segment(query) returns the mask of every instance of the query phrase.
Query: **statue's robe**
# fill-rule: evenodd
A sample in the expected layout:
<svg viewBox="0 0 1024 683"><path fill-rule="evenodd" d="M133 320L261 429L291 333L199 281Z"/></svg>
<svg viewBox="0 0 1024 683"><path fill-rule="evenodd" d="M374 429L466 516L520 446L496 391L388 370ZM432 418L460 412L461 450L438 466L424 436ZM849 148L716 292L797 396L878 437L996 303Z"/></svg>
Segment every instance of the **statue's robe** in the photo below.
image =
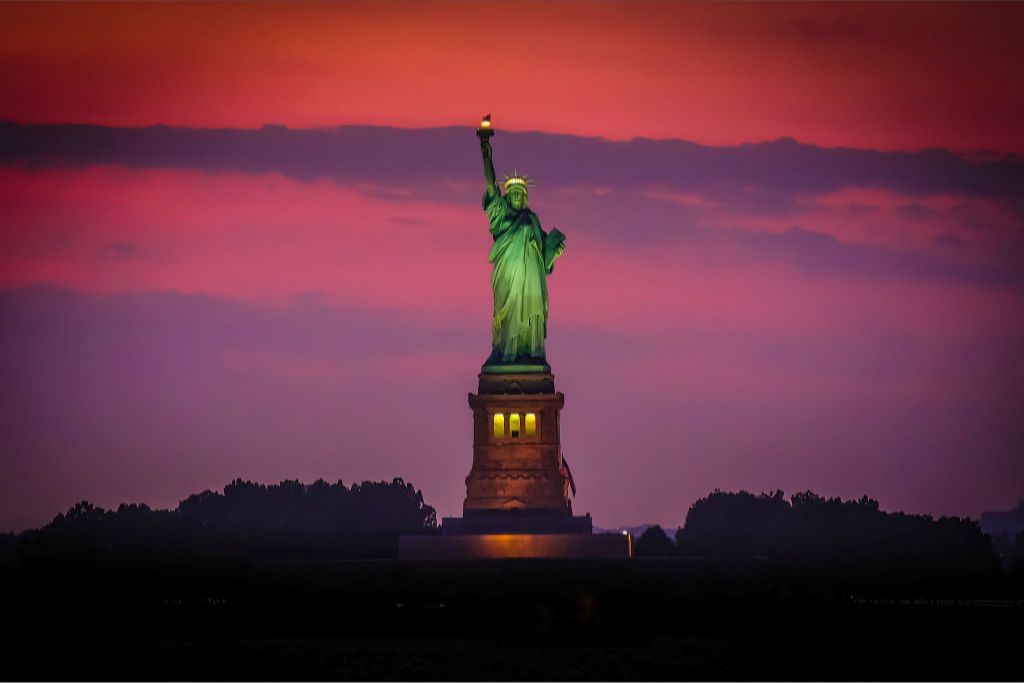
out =
<svg viewBox="0 0 1024 683"><path fill-rule="evenodd" d="M494 242L488 258L493 265L492 282L493 297L492 344L491 361L511 362L520 361L544 362L545 355L544 344L548 311L548 296L545 275L552 273L555 251L565 238L555 229L550 235L544 232L535 213L528 208L517 211L510 206L507 197L498 192L492 196L485 192L483 199L483 207L488 217Z"/></svg>

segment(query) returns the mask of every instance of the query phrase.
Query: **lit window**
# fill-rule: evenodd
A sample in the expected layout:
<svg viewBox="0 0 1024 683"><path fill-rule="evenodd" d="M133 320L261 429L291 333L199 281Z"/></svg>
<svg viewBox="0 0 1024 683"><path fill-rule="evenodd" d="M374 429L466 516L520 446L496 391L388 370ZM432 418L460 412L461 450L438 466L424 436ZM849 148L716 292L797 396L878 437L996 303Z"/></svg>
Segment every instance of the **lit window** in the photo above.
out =
<svg viewBox="0 0 1024 683"><path fill-rule="evenodd" d="M494 438L500 439L504 437L504 415L501 413L496 413L493 417L493 430Z"/></svg>
<svg viewBox="0 0 1024 683"><path fill-rule="evenodd" d="M527 413L525 416L525 435L530 438L536 434L536 415L533 413Z"/></svg>
<svg viewBox="0 0 1024 683"><path fill-rule="evenodd" d="M509 425L510 436L513 438L518 438L520 435L520 415L517 413L510 414Z"/></svg>

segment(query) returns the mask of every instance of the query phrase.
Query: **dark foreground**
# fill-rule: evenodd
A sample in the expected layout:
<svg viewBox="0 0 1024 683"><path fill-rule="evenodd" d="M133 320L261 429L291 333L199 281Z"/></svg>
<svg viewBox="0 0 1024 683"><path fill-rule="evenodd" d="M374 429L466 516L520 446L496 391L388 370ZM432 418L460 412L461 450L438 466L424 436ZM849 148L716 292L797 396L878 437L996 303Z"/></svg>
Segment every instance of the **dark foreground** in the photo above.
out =
<svg viewBox="0 0 1024 683"><path fill-rule="evenodd" d="M883 577L822 575L755 560L725 561L674 558L603 562L508 561L451 565L386 561L297 563L257 568L223 567L196 574L172 570L34 574L32 578L5 576L3 619L8 633L0 650L6 679L481 679L485 680L696 679L1020 679L1022 671L1019 649L1024 613L1020 582L1004 574L981 582L950 578L896 582Z"/></svg>

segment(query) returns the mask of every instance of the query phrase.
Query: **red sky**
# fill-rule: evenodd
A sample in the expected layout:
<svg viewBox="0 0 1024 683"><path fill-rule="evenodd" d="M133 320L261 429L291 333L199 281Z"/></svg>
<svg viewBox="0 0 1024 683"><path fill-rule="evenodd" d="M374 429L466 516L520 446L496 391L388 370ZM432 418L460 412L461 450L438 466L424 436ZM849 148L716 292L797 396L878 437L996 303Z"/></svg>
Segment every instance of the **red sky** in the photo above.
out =
<svg viewBox="0 0 1024 683"><path fill-rule="evenodd" d="M1018 417L1024 370L1024 161L1024 79L1024 6L1018 3L582 4L5 4L0 4L0 118L20 125L0 125L0 320L0 531L38 525L82 498L107 506L135 499L162 506L233 479L409 479L443 515L458 514L471 457L468 392L489 349L489 237L479 204L482 176L473 127L480 113L494 114L498 173L517 167L539 177L530 202L544 225L567 233L567 252L552 276L548 352L566 402L562 435L580 492L575 508L600 524L681 523L690 502L716 488L875 496L886 509L966 515L1013 506L1024 493L1024 425ZM397 126L411 131L371 130L304 138L293 129L346 125ZM268 122L294 130L220 131L196 138L168 128L135 135L125 127L257 129ZM814 145L858 147L854 154L785 142L732 149L720 146L786 137ZM29 128L54 123L97 124L110 129ZM640 135L703 144L625 142ZM884 154L933 147L955 153ZM983 162L963 151L994 150Z"/></svg>
<svg viewBox="0 0 1024 683"><path fill-rule="evenodd" d="M413 127L466 124L485 109L506 129L557 132L622 139L645 136L724 144L792 136L809 143L890 149L949 148L1024 152L1024 83L1018 74L1024 61L1024 6L1019 3L819 3L519 3L514 5L417 3L291 4L132 3L4 5L0 41L0 118L24 122L79 122L122 126L155 125L256 127L269 122L301 127L357 123Z"/></svg>

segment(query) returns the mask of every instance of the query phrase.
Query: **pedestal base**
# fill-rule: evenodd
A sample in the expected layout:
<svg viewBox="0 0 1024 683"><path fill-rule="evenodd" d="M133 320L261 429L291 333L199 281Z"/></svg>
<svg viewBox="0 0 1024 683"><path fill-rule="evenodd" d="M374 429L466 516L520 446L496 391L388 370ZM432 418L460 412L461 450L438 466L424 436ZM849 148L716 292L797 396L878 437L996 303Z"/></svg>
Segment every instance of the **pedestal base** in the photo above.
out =
<svg viewBox="0 0 1024 683"><path fill-rule="evenodd" d="M551 512L526 510L492 511L485 510L468 513L465 517L442 518L441 531L443 536L495 534L567 534L588 535L592 534L593 527L590 515L576 516L560 511Z"/></svg>
<svg viewBox="0 0 1024 683"><path fill-rule="evenodd" d="M585 534L471 534L444 536L403 536L399 538L399 559L407 561L457 561L507 559L630 559L632 552L631 539L628 535L615 534L589 535Z"/></svg>

